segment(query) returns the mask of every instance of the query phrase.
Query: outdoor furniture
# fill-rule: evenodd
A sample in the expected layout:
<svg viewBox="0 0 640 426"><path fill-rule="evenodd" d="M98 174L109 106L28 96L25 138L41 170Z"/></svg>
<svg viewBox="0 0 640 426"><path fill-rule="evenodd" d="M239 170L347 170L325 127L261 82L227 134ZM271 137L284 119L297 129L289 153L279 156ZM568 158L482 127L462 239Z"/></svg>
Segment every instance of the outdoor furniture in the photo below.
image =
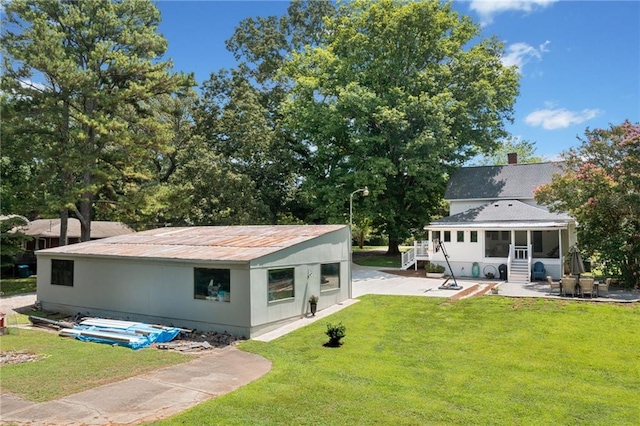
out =
<svg viewBox="0 0 640 426"><path fill-rule="evenodd" d="M563 277L561 281L561 295L563 296L567 296L569 295L574 296L576 293L576 279L572 277Z"/></svg>
<svg viewBox="0 0 640 426"><path fill-rule="evenodd" d="M532 272L532 279L535 280L544 280L546 275L546 270L543 263L539 261L538 261L534 263L534 264Z"/></svg>
<svg viewBox="0 0 640 426"><path fill-rule="evenodd" d="M601 297L602 293L600 292L606 291L608 297L609 293L609 286L611 282L611 278L607 278L604 282L600 282L597 286L596 290L598 298L599 297Z"/></svg>
<svg viewBox="0 0 640 426"><path fill-rule="evenodd" d="M589 294L590 297L593 297L594 287L594 279L592 278L580 278L579 280L580 292L582 297L585 297L585 294Z"/></svg>
<svg viewBox="0 0 640 426"><path fill-rule="evenodd" d="M560 291L561 286L560 282L554 282L550 276L546 276L546 279L550 286L551 290L552 293L554 289L558 289L559 293Z"/></svg>

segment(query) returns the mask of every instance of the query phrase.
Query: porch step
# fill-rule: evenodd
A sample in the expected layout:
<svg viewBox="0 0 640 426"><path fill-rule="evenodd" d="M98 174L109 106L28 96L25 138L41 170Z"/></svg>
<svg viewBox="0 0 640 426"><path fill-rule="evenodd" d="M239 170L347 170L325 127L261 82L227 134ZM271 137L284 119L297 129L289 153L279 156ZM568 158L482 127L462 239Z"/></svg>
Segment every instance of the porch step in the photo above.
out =
<svg viewBox="0 0 640 426"><path fill-rule="evenodd" d="M509 272L510 277L508 282L515 283L529 283L529 269L527 261L513 261L511 265L511 269Z"/></svg>

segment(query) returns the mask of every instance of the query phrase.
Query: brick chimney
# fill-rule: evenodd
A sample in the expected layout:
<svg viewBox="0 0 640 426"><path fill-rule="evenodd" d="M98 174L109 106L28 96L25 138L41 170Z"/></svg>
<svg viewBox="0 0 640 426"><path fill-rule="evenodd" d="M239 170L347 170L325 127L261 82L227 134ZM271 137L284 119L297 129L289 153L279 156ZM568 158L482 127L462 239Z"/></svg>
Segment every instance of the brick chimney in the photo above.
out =
<svg viewBox="0 0 640 426"><path fill-rule="evenodd" d="M518 162L518 160L517 153L508 153L508 164L517 164Z"/></svg>

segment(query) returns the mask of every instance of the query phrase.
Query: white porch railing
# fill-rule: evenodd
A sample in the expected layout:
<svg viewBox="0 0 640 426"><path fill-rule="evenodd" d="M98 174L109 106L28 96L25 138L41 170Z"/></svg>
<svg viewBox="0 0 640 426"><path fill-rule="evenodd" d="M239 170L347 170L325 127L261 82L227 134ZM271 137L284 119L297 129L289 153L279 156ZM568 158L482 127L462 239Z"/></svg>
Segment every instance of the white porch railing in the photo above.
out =
<svg viewBox="0 0 640 426"><path fill-rule="evenodd" d="M414 269L417 270L417 262L420 260L429 260L429 241L414 241L414 247L405 252L401 253L401 268L406 270L412 265L414 265Z"/></svg>
<svg viewBox="0 0 640 426"><path fill-rule="evenodd" d="M532 245L529 245L528 248L528 266L527 270L528 274L528 282L531 282L532 266L532 262L533 254Z"/></svg>
<svg viewBox="0 0 640 426"><path fill-rule="evenodd" d="M518 246L510 245L507 262L507 267L508 271L507 276L507 281L522 281L531 282L531 263L532 245L524 246Z"/></svg>
<svg viewBox="0 0 640 426"><path fill-rule="evenodd" d="M523 260L528 259L529 248L526 246L514 246L514 259L517 260Z"/></svg>

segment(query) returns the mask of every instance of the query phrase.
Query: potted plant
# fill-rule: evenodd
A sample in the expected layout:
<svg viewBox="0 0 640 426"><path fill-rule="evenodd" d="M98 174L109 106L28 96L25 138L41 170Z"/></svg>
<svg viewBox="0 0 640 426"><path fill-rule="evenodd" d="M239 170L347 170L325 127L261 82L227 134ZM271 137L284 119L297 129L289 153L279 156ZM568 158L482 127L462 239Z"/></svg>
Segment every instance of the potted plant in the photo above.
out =
<svg viewBox="0 0 640 426"><path fill-rule="evenodd" d="M314 295L311 295L308 300L310 307L310 309L313 317L315 314L317 310L318 296Z"/></svg>
<svg viewBox="0 0 640 426"><path fill-rule="evenodd" d="M429 278L442 278L445 269L443 266L435 264L429 262L425 264L426 276Z"/></svg>

